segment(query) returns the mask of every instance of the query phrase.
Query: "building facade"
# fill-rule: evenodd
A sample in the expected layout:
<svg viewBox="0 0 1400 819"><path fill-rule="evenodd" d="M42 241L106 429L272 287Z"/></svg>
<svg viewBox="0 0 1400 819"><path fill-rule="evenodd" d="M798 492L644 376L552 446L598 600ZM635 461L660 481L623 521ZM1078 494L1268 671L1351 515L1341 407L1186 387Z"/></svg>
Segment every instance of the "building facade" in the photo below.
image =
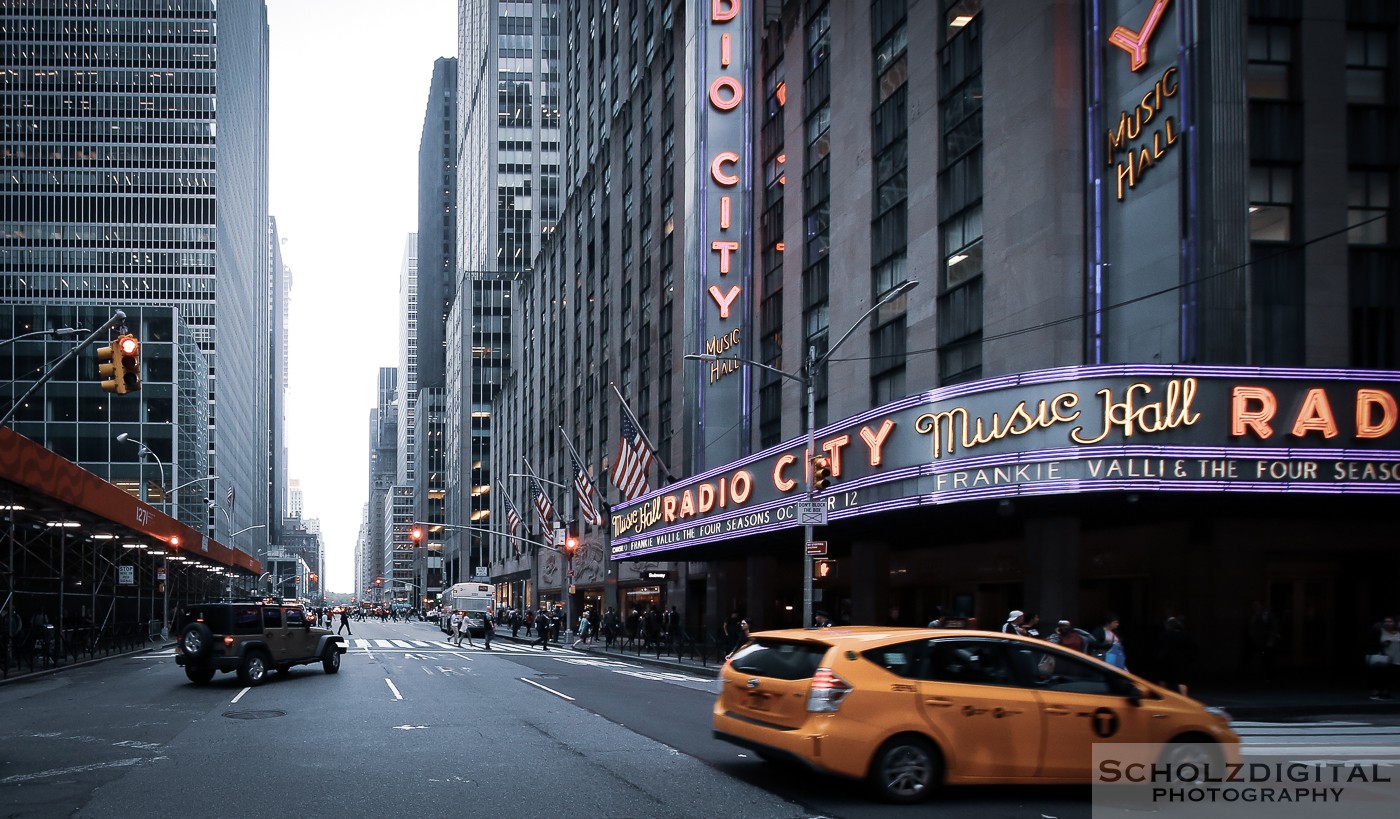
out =
<svg viewBox="0 0 1400 819"><path fill-rule="evenodd" d="M6 239L0 262L0 303L34 309L94 328L118 307L128 313L127 327L143 342L143 389L134 395L110 396L99 389L91 352L74 369L38 392L28 422L48 425L75 411L85 424L21 430L113 480L136 485L147 453L171 469L156 494L194 481L179 500L186 522L201 530L226 524L202 499L224 497L226 486L235 489L234 526L263 525L256 534L266 544L269 530L271 327L267 190L268 52L266 11L262 2L161 4L128 0L79 9L42 4L6 8L0 15L8 77L0 91L4 105L0 157L8 169L0 186L0 232ZM9 382L12 401L33 384L33 369ZM111 442L123 431L146 447ZM205 404L197 413L184 406L187 399ZM194 392L202 378L208 386L200 400ZM203 362L180 342L192 340Z"/></svg>
<svg viewBox="0 0 1400 819"><path fill-rule="evenodd" d="M459 3L457 192L458 277L446 326L446 391L444 397L446 483L444 497L447 530L442 531L445 585L487 572L493 554L507 548L486 534L493 529L493 493L524 466L494 458L497 437L511 425L498 424L492 403L510 368L512 301L516 278L529 269L543 234L558 220L560 159L560 20L557 0L466 2Z"/></svg>
<svg viewBox="0 0 1400 819"><path fill-rule="evenodd" d="M1336 667L1354 653L1356 636L1397 602L1373 572L1398 568L1383 532L1395 485L1399 289L1393 189L1396 183L1397 15L1391 6L1279 0L1206 4L1181 0L1088 0L1066 3L884 0L856 9L825 1L758 4L733 15L725 4L644 4L626 21L566 3L565 214L518 293L515 379L503 390L496 412L521 421L511 443L550 480L572 479L556 428L568 428L590 464L616 450L618 413L605 387L616 383L659 450L649 495L613 506L590 589L575 558L573 602L680 604L686 628L710 637L734 609L762 628L800 624L808 578L799 503L806 499L808 384L818 453L830 459L834 483L819 493L827 573L813 587L815 605L848 622L922 625L943 611L996 628L1012 608L1092 627L1113 610L1147 671L1164 618L1173 614L1214 635L1201 660L1220 670Z"/></svg>

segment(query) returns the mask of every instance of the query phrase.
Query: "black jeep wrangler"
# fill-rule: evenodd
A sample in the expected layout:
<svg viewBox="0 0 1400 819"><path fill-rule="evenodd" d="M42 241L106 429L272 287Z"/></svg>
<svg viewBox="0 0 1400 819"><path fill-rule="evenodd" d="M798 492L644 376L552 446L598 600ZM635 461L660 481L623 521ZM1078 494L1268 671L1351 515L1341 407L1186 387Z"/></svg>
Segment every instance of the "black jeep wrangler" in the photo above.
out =
<svg viewBox="0 0 1400 819"><path fill-rule="evenodd" d="M221 602L191 604L176 621L176 661L193 684L209 683L216 671L236 671L241 682L249 687L261 684L270 670L285 672L292 666L320 662L327 674L337 673L347 646L343 640L328 629L313 626L302 605L271 602Z"/></svg>

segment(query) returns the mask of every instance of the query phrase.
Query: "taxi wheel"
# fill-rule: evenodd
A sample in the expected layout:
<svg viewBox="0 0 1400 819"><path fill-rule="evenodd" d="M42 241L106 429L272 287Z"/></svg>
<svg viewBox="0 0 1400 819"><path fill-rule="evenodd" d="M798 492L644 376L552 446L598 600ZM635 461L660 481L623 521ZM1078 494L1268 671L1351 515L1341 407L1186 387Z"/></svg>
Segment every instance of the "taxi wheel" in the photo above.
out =
<svg viewBox="0 0 1400 819"><path fill-rule="evenodd" d="M1160 762L1172 770L1174 780L1182 782L1204 782L1211 776L1218 776L1223 760L1220 752L1208 738L1198 735L1189 734L1172 739L1162 752ZM1184 769L1188 778L1182 778L1180 772Z"/></svg>
<svg viewBox="0 0 1400 819"><path fill-rule="evenodd" d="M895 737L885 743L875 754L869 773L870 784L878 797L890 802L902 804L916 803L927 798L942 779L942 759L932 745L922 737L907 735Z"/></svg>

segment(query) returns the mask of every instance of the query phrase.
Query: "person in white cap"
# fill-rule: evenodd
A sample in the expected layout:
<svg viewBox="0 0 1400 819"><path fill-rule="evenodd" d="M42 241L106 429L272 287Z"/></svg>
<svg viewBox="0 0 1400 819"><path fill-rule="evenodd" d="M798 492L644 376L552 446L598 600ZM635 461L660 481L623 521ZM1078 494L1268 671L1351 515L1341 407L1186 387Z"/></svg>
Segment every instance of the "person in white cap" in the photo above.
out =
<svg viewBox="0 0 1400 819"><path fill-rule="evenodd" d="M1002 628L1002 633L1025 635L1025 631L1023 625L1025 615L1023 611L1019 610L1011 610Z"/></svg>

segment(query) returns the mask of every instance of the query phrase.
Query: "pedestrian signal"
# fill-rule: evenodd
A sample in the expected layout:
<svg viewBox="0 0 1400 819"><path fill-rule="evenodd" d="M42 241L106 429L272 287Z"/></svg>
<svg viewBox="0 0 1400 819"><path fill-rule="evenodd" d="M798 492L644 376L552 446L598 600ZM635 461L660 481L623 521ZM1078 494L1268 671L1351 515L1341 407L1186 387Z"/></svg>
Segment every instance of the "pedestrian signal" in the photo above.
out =
<svg viewBox="0 0 1400 819"><path fill-rule="evenodd" d="M813 575L815 580L822 580L832 576L835 571L835 561L827 558L815 558L813 561Z"/></svg>

